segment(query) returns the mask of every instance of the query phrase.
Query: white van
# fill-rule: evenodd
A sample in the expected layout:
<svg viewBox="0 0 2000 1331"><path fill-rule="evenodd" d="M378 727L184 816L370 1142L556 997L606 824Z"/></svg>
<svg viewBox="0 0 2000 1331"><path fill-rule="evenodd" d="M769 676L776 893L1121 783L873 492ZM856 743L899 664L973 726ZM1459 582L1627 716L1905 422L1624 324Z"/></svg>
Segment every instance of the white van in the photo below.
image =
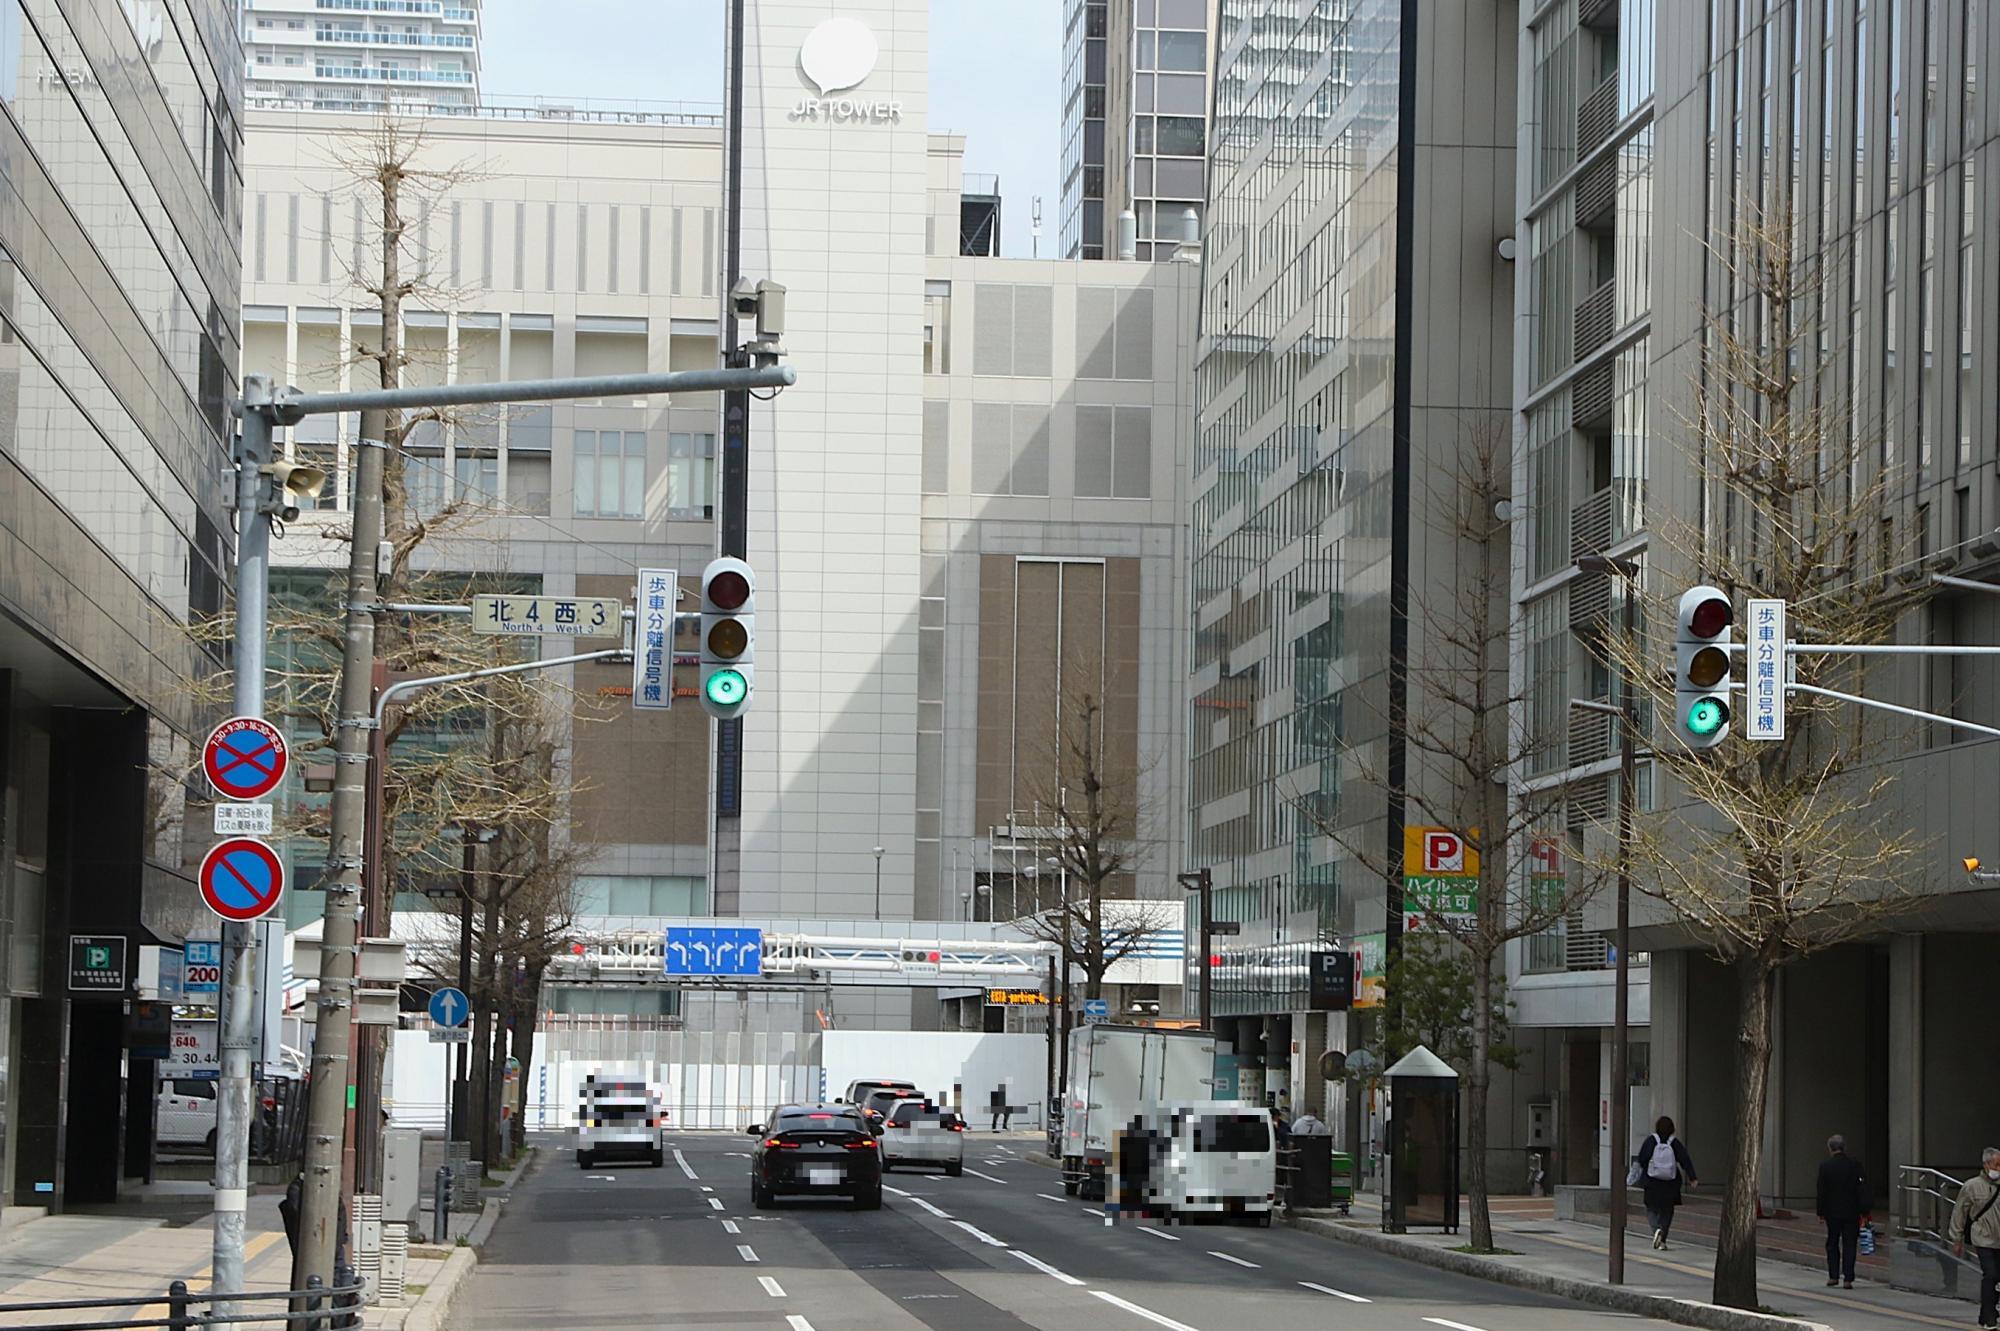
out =
<svg viewBox="0 0 2000 1331"><path fill-rule="evenodd" d="M1120 1134L1117 1151L1118 1192L1141 1209L1171 1221L1199 1215L1242 1217L1264 1226L1271 1225L1275 1200L1276 1144L1269 1112L1253 1105L1227 1101L1194 1101L1160 1106L1142 1115L1143 1128Z"/></svg>
<svg viewBox="0 0 2000 1331"><path fill-rule="evenodd" d="M216 1135L218 1081L214 1079L166 1078L161 1080L157 1094L156 1141L162 1145L203 1145L213 1150Z"/></svg>

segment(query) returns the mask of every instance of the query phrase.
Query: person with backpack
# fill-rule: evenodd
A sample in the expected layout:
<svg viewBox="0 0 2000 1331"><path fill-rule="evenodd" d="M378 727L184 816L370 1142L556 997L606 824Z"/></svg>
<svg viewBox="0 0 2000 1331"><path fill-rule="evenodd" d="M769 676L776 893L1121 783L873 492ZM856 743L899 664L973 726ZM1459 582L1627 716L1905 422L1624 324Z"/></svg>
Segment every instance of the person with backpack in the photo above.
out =
<svg viewBox="0 0 2000 1331"><path fill-rule="evenodd" d="M1662 1115L1656 1122L1655 1129L1640 1145L1630 1164L1625 1184L1642 1186L1648 1220L1654 1230L1652 1247L1659 1250L1666 1250L1675 1210L1681 1203L1683 1182L1690 1188L1699 1184L1688 1148L1676 1137L1674 1120Z"/></svg>
<svg viewBox="0 0 2000 1331"><path fill-rule="evenodd" d="M2000 1302L2000 1147L1988 1147L1983 1151L1981 1172L1962 1186L1949 1225L1955 1255L1963 1259L1968 1243L1975 1248L1980 1266L1978 1326L1995 1329L2000 1323L1996 1318L1996 1304Z"/></svg>
<svg viewBox="0 0 2000 1331"><path fill-rule="evenodd" d="M1826 1224L1827 1286L1832 1287L1843 1282L1847 1290L1854 1287L1855 1266L1861 1219L1870 1210L1871 1202L1862 1165L1846 1153L1844 1137L1836 1133L1826 1142L1828 1157L1820 1162L1817 1180L1816 1213Z"/></svg>

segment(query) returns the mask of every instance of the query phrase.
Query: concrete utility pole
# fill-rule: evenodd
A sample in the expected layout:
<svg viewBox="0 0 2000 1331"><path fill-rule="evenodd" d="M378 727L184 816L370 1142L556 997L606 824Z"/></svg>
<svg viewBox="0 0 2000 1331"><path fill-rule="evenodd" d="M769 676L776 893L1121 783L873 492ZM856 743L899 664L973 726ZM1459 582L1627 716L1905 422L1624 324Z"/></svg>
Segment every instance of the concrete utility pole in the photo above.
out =
<svg viewBox="0 0 2000 1331"><path fill-rule="evenodd" d="M330 1286L340 1235L342 1161L354 1031L353 1022L369 767L372 677L379 549L384 527L383 494L387 412L378 406L360 412L359 457L351 535L329 859L323 883L325 898L320 980L314 1038L299 1241L291 1287L302 1290L314 1274Z"/></svg>

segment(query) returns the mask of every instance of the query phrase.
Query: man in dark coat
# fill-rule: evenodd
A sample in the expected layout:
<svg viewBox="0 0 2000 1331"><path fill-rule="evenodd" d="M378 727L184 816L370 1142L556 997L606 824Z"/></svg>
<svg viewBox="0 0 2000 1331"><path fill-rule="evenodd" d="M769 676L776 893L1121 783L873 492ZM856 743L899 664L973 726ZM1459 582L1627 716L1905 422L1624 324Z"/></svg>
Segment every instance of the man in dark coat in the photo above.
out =
<svg viewBox="0 0 2000 1331"><path fill-rule="evenodd" d="M1829 1288L1841 1283L1848 1289L1853 1288L1861 1217L1872 1209L1862 1164L1846 1153L1844 1136L1835 1133L1827 1142L1828 1157L1820 1163L1817 1178L1816 1214L1824 1220L1827 1232L1826 1249Z"/></svg>

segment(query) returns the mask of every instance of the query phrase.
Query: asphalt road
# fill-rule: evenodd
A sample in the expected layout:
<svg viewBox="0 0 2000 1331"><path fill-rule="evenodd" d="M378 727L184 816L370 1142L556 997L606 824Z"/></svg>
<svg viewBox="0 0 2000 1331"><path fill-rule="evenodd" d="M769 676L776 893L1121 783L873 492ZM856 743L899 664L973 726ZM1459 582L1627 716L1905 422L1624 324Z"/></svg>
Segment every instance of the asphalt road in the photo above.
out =
<svg viewBox="0 0 2000 1331"><path fill-rule="evenodd" d="M683 1133L663 1170L625 1164L581 1171L562 1139L544 1140L545 1162L517 1189L453 1315L456 1331L540 1331L559 1326L610 1328L769 1328L773 1331L1212 1331L1329 1326L1377 1331L1583 1331L1613 1323L1665 1326L1471 1280L1280 1228L1105 1224L1100 1209L1063 1197L1057 1173L1020 1157L1027 1142L971 1135L963 1177L895 1171L881 1212L852 1211L839 1201L799 1200L761 1211L750 1206L746 1137Z"/></svg>

